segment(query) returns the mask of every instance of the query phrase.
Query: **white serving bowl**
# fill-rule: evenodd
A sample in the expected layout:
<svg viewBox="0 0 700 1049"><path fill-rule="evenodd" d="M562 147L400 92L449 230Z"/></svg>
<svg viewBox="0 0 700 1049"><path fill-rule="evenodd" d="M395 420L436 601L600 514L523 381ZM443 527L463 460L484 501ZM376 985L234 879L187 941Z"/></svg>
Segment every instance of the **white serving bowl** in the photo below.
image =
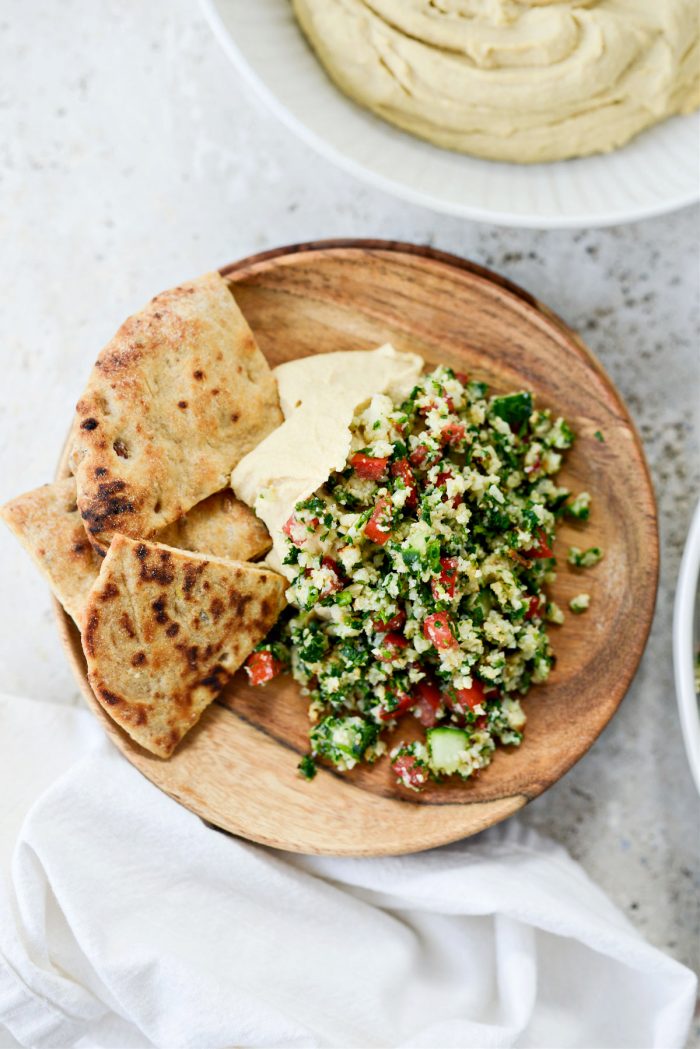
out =
<svg viewBox="0 0 700 1049"><path fill-rule="evenodd" d="M437 148L389 125L349 100L331 83L299 30L288 0L201 0L207 18L229 57L283 122L323 155L356 176L409 201L459 216L511 226L546 228L601 226L629 222L678 209L700 199L700 114L670 119L638 136L630 144L610 154L540 165L516 165L477 159Z"/></svg>
<svg viewBox="0 0 700 1049"><path fill-rule="evenodd" d="M694 674L695 653L698 643L696 631L700 626L696 621L696 608L700 578L700 503L698 503L690 528L679 573L674 612L673 633L674 666L677 698L681 723L688 760L697 788L700 793L700 710L695 689Z"/></svg>

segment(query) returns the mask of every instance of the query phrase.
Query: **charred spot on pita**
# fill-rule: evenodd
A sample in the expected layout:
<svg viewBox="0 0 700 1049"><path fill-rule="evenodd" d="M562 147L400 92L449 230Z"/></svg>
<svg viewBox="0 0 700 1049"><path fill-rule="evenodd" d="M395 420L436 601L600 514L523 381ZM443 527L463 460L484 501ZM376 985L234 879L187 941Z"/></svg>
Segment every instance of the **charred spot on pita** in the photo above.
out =
<svg viewBox="0 0 700 1049"><path fill-rule="evenodd" d="M99 614L95 609L89 615L83 635L83 642L87 652L90 656L95 654L95 635L99 625Z"/></svg>
<svg viewBox="0 0 700 1049"><path fill-rule="evenodd" d="M123 698L104 687L99 687L99 692L102 698L111 706L117 705L123 702Z"/></svg>

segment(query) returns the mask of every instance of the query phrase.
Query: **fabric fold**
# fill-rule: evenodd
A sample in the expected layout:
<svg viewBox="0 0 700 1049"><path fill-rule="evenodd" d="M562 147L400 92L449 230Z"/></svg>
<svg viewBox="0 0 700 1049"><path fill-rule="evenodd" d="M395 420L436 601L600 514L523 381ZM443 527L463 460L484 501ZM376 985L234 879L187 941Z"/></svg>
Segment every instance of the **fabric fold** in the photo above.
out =
<svg viewBox="0 0 700 1049"><path fill-rule="evenodd" d="M359 860L285 855L214 831L147 781L95 730L30 809L20 829L1 912L0 1017L13 1038L24 1046L193 1046L495 1046L682 1046L694 1002L695 976L645 942L564 850L514 820L463 843L413 856ZM0 701L0 728L7 710Z"/></svg>

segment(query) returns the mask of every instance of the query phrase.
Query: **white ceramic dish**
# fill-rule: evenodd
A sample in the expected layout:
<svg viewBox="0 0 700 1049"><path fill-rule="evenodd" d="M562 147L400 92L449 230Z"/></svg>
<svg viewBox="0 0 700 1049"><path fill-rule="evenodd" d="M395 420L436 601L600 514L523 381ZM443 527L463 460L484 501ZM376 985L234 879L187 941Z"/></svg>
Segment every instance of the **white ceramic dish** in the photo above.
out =
<svg viewBox="0 0 700 1049"><path fill-rule="evenodd" d="M355 175L402 198L447 213L505 225L544 228L599 226L630 222L675 210L700 199L700 114L671 119L646 132L625 147L611 154L541 165L523 166L481 160L438 149L390 126L350 101L330 82L299 30L288 0L201 0L206 16L229 57L283 122L320 153Z"/></svg>
<svg viewBox="0 0 700 1049"><path fill-rule="evenodd" d="M700 581L700 503L698 503L689 532L680 569L675 601L673 631L675 683L681 723L688 759L697 788L700 793L700 710L694 684L694 661L699 642L698 635L700 624L697 620L698 596L698 585Z"/></svg>

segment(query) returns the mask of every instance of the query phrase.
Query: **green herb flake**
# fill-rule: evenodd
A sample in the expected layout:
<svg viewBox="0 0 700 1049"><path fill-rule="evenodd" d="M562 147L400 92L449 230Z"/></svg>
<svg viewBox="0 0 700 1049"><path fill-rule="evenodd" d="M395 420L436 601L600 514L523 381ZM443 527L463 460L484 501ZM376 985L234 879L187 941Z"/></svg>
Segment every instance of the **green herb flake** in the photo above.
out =
<svg viewBox="0 0 700 1049"><path fill-rule="evenodd" d="M564 506L564 512L566 516L579 521L588 521L590 514L590 506L591 498L589 492L583 492L578 495L569 503Z"/></svg>
<svg viewBox="0 0 700 1049"><path fill-rule="evenodd" d="M569 606L571 611L576 614L581 614L589 608L590 602L590 596L586 593L582 593L570 599Z"/></svg>
<svg viewBox="0 0 700 1049"><path fill-rule="evenodd" d="M595 565L603 558L603 551L597 547L592 547L582 552L578 547L570 547L567 558L568 563L573 566L579 568L587 568Z"/></svg>
<svg viewBox="0 0 700 1049"><path fill-rule="evenodd" d="M513 428L519 430L527 423L532 413L533 405L532 396L528 391L495 398L491 401L490 409L493 414L501 418Z"/></svg>
<svg viewBox="0 0 700 1049"><path fill-rule="evenodd" d="M315 762L310 755L304 755L297 766L300 776L308 781L313 780L317 773L317 767Z"/></svg>

